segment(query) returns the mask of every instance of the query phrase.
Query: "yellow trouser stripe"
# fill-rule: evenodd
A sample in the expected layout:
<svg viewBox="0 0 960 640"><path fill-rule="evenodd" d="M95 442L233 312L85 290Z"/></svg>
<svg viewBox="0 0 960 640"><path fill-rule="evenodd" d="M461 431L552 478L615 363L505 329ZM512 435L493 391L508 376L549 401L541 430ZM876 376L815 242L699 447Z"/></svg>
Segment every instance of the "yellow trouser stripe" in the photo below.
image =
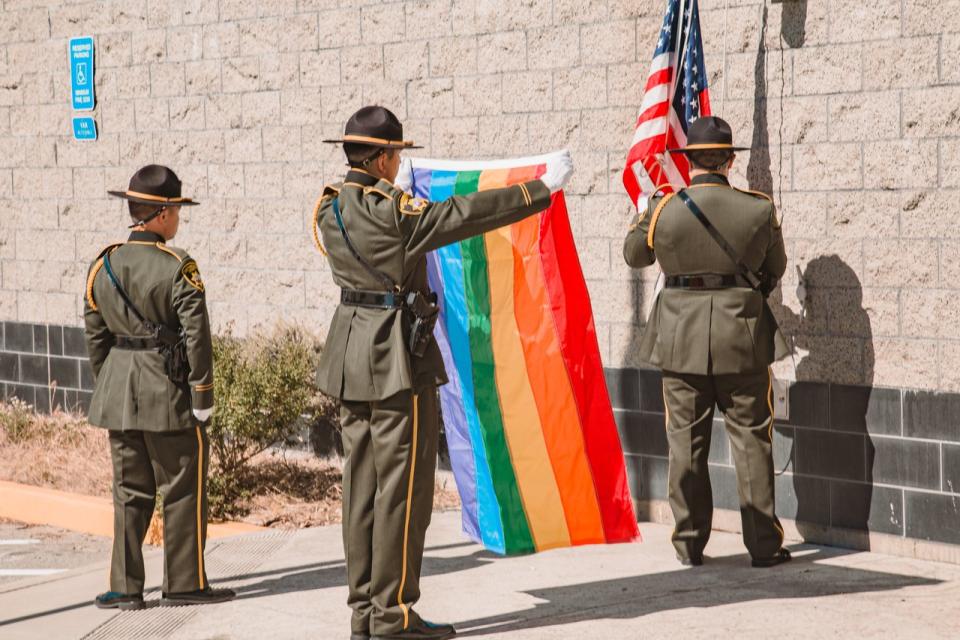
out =
<svg viewBox="0 0 960 640"><path fill-rule="evenodd" d="M772 440L773 428L775 420L775 415L772 397L772 371L768 366L768 387L767 400L770 416L768 430L768 437L772 445ZM777 522L775 514L773 522L775 528L779 531L781 538L781 544L782 544L785 536L784 531Z"/></svg>
<svg viewBox="0 0 960 640"><path fill-rule="evenodd" d="M409 627L409 608L404 604L402 596L406 580L407 566L407 548L414 482L418 433L418 396L414 394L413 403L413 425L411 463L407 494L402 556L402 569L397 601L404 614L404 631Z"/></svg>
<svg viewBox="0 0 960 640"><path fill-rule="evenodd" d="M197 543L199 587L201 590L206 587L204 579L203 538L202 521L203 481L203 466L204 462L203 453L204 448L200 426L198 424L196 431L198 442L198 462L197 485Z"/></svg>

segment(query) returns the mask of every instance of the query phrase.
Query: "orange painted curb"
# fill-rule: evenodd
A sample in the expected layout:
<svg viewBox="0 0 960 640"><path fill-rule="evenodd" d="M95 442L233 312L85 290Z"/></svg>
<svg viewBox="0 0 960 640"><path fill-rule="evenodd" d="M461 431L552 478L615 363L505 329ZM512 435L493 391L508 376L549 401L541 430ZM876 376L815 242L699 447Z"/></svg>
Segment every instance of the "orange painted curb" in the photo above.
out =
<svg viewBox="0 0 960 640"><path fill-rule="evenodd" d="M31 524L48 525L79 532L108 537L113 537L113 504L109 499L78 494L6 481L0 481L0 517ZM250 524L234 522L208 524L207 538L213 539L260 531L266 528Z"/></svg>

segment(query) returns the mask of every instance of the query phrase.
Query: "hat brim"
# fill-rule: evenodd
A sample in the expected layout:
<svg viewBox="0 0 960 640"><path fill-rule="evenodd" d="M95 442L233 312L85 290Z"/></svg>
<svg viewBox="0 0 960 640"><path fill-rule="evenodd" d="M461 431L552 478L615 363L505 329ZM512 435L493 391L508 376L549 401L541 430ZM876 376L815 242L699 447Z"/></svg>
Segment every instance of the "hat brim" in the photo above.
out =
<svg viewBox="0 0 960 640"><path fill-rule="evenodd" d="M420 149L424 147L417 145L412 141L396 140L390 140L372 137L355 135L348 135L341 139L326 139L322 140L323 143L332 144L337 144L352 143L387 149Z"/></svg>
<svg viewBox="0 0 960 640"><path fill-rule="evenodd" d="M199 202L186 198L166 199L158 197L155 199L141 197L124 191L108 191L109 195L133 202L143 204L162 206L195 206L200 204Z"/></svg>
<svg viewBox="0 0 960 640"><path fill-rule="evenodd" d="M687 153L700 151L721 150L734 152L750 150L750 147L741 147L723 144L697 144L679 148L665 150L670 153Z"/></svg>

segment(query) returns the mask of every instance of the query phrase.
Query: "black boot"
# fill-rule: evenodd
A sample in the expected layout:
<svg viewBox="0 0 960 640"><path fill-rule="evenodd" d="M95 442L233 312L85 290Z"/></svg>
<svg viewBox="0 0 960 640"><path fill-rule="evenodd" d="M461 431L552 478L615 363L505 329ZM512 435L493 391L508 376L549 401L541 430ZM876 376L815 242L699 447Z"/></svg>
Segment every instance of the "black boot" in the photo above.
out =
<svg viewBox="0 0 960 640"><path fill-rule="evenodd" d="M178 606L208 604L220 603L229 601L235 598L236 594L232 589L215 589L209 586L204 589L189 592L169 593L164 593L160 601L160 606Z"/></svg>
<svg viewBox="0 0 960 640"><path fill-rule="evenodd" d="M771 567L790 561L792 558L790 551L786 548L782 548L770 558L752 558L752 566L755 567L766 568Z"/></svg>
<svg viewBox="0 0 960 640"><path fill-rule="evenodd" d="M438 624L429 622L421 619L418 623L405 630L389 634L379 635L372 636L371 640L444 640L456 636L456 631L452 625L448 624Z"/></svg>
<svg viewBox="0 0 960 640"><path fill-rule="evenodd" d="M124 594L112 591L109 591L96 596L94 604L97 608L104 609L110 609L117 608L121 610L136 610L143 609L145 606L142 594Z"/></svg>

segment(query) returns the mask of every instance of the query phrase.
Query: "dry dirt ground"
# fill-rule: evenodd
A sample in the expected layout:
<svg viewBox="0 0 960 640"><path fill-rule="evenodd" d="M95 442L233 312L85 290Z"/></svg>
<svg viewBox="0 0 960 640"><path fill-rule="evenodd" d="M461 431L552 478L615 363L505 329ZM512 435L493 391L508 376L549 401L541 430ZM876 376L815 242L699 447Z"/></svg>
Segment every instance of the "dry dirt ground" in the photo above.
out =
<svg viewBox="0 0 960 640"><path fill-rule="evenodd" d="M49 416L33 414L22 407L0 402L0 479L101 497L110 497L112 473L106 431L89 425L80 417L62 413ZM341 461L337 459L319 459L312 455L294 451L266 452L258 457L246 482L247 497L243 501L240 520L261 526L287 528L311 527L340 522L341 482ZM443 510L459 508L460 504L451 474L439 473L434 509ZM156 534L152 532L147 541L156 541Z"/></svg>
<svg viewBox="0 0 960 640"><path fill-rule="evenodd" d="M3 570L59 570L63 571L88 565L109 558L111 547L111 538L89 535L47 526L28 525L0 519L0 584L25 579L20 575L3 575ZM15 544L26 540L30 544Z"/></svg>

